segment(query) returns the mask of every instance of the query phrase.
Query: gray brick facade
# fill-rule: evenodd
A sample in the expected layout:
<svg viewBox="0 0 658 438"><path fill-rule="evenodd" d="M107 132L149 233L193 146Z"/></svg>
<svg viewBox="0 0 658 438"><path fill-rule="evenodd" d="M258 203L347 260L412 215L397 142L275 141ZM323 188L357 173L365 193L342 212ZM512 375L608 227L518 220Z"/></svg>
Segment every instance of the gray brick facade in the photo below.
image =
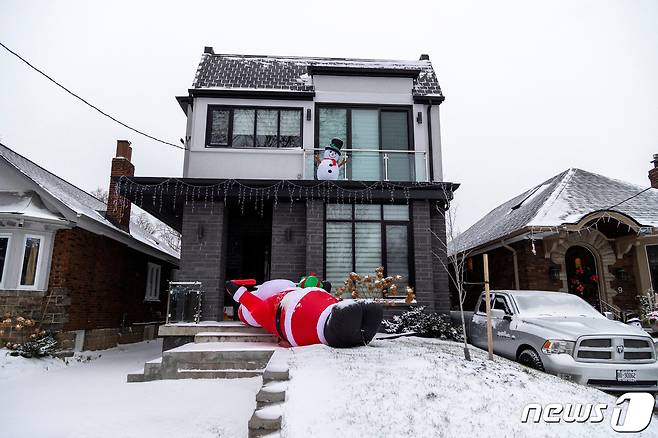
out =
<svg viewBox="0 0 658 438"><path fill-rule="evenodd" d="M217 319L222 315L226 264L226 253L228 225L226 211L223 204L216 202L211 213L211 207L187 205L184 210L181 266L179 277L180 281L203 281L204 291L203 319ZM291 206L283 203L273 210L272 219L271 266L270 278L287 278L295 281L312 270L322 277L324 266L324 203L319 200L309 200L305 203L296 202ZM450 300L448 276L440 262L431 252L445 256L444 249L430 231L445 237L445 226L441 215L429 201L412 201L413 262L416 295L419 304L432 311L450 312ZM386 309L386 317L407 310L404 305Z"/></svg>
<svg viewBox="0 0 658 438"><path fill-rule="evenodd" d="M204 292L202 314L204 320L218 320L223 315L226 254L226 245L227 221L225 207L222 202L215 202L213 206L208 205L204 208L203 203L189 204L184 207L183 217L180 270L178 276L179 281L202 281Z"/></svg>
<svg viewBox="0 0 658 438"><path fill-rule="evenodd" d="M319 200L308 200L306 204L306 267L308 272L315 271L320 277L324 278L324 203Z"/></svg>

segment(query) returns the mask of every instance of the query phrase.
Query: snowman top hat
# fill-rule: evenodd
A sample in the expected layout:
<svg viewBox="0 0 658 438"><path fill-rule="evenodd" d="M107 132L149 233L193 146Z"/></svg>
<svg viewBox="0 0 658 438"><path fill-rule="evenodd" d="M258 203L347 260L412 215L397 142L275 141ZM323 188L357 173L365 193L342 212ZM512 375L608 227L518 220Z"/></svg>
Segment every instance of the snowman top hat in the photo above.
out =
<svg viewBox="0 0 658 438"><path fill-rule="evenodd" d="M336 152L340 155L341 153L341 149L343 145L343 141L337 138L333 138L328 146L325 147L325 150L332 150Z"/></svg>

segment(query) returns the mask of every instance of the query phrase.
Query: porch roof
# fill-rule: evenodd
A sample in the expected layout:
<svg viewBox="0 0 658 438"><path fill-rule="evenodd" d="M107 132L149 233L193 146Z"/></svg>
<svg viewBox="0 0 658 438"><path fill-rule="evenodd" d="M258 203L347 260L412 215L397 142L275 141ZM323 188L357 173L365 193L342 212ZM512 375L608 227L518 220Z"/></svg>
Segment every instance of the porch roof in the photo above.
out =
<svg viewBox="0 0 658 438"><path fill-rule="evenodd" d="M184 205L192 201L207 204L229 200L261 202L269 203L274 202L298 202L310 199L343 203L395 202L412 200L451 201L459 184L448 182L397 182L375 181L326 181L310 180L234 179L182 178L158 177L125 177L114 177L121 195L178 231L182 230L182 214Z"/></svg>

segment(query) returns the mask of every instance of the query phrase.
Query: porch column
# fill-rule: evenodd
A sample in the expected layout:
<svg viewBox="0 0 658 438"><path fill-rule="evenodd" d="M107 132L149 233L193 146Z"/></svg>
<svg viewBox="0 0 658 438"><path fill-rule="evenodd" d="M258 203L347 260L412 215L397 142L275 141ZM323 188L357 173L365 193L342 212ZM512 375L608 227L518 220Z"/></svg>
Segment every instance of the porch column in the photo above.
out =
<svg viewBox="0 0 658 438"><path fill-rule="evenodd" d="M305 274L306 268L306 207L304 203L296 202L291 205L287 202L281 202L273 209L272 222L271 279L283 278L297 282Z"/></svg>
<svg viewBox="0 0 658 438"><path fill-rule="evenodd" d="M315 271L320 278L324 279L324 211L324 201L311 199L306 202L306 269L307 273ZM333 285L334 288L338 285Z"/></svg>
<svg viewBox="0 0 658 438"><path fill-rule="evenodd" d="M443 263L432 254L432 267L433 291L435 311L442 313L449 313L451 308L449 285L449 277L448 273L444 267L448 265L445 247L434 235L431 235L431 248L433 253L437 254L443 259ZM446 239L446 226L444 216L440 211L436 211L435 204L429 202L430 212L430 225L432 232L439 236L445 243Z"/></svg>
<svg viewBox="0 0 658 438"><path fill-rule="evenodd" d="M427 311L435 311L435 306L433 272L434 270L433 265L435 262L431 253L432 247L432 236L429 230L430 226L430 220L429 201L412 201L413 244L413 260L415 279L415 288L416 298L419 305L425 306Z"/></svg>
<svg viewBox="0 0 658 438"><path fill-rule="evenodd" d="M219 321L223 318L225 272L226 268L227 225L226 210L223 202L215 202L213 206L209 205L204 206L202 202L198 202L194 206L190 203L184 207L183 218L180 269L178 277L180 281L199 281L203 283L202 319Z"/></svg>

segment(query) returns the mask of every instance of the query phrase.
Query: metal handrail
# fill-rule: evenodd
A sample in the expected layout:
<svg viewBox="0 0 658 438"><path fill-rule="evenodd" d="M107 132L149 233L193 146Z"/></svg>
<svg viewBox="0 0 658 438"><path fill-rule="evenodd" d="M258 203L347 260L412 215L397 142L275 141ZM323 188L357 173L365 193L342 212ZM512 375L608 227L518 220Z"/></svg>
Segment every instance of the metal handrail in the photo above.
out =
<svg viewBox="0 0 658 438"><path fill-rule="evenodd" d="M605 301L601 298L599 298L599 303L601 307L601 313L608 311L614 314L614 315L618 320L622 320L622 309L613 304L609 303Z"/></svg>
<svg viewBox="0 0 658 438"><path fill-rule="evenodd" d="M341 149L341 152L345 152L345 155L364 152L365 153L374 153L381 154L384 161L383 171L384 169L384 181L389 181L389 167L388 169L389 154L405 154L408 156L419 154L424 158L424 168L425 180L427 181L429 177L429 164L427 158L427 151L407 150L394 150L372 149L359 149L349 148L347 149ZM304 153L305 158L309 153L316 154L314 153L324 151L324 148L305 148ZM350 164L349 160L345 163L344 180L349 180L347 168ZM414 169L418 169L415 166Z"/></svg>

